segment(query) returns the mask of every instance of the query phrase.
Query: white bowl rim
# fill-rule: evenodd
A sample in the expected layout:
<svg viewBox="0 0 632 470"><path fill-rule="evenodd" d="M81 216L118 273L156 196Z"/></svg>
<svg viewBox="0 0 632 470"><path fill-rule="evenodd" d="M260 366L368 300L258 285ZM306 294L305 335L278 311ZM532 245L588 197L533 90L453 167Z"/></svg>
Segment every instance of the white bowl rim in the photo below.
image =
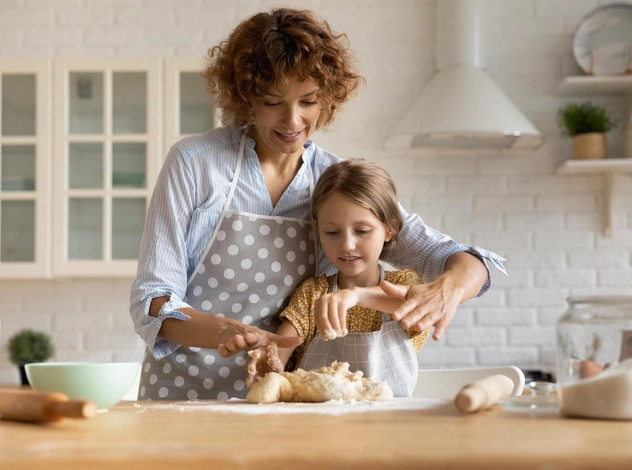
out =
<svg viewBox="0 0 632 470"><path fill-rule="evenodd" d="M95 367L93 366L102 367L100 366L107 367L123 365L136 365L140 366L142 364L138 361L118 362L90 362L86 361L84 362L41 362L25 364L26 369L27 368L54 367Z"/></svg>

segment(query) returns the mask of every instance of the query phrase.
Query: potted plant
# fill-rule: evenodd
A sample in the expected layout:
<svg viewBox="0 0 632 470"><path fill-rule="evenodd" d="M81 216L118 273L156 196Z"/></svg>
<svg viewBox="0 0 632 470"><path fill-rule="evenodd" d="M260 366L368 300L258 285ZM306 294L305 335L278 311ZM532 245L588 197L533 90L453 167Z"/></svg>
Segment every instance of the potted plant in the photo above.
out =
<svg viewBox="0 0 632 470"><path fill-rule="evenodd" d="M578 159L598 159L605 158L607 154L607 146L605 137L605 133L615 128L617 124L609 115L604 106L591 103L592 102L585 102L581 103L569 103L559 108L558 113L557 121L562 131L562 134L573 138L574 157Z"/></svg>
<svg viewBox="0 0 632 470"><path fill-rule="evenodd" d="M8 346L11 362L19 367L21 380L22 385L29 385L24 366L30 363L43 362L49 359L54 353L54 349L50 335L28 329L17 332L9 339Z"/></svg>

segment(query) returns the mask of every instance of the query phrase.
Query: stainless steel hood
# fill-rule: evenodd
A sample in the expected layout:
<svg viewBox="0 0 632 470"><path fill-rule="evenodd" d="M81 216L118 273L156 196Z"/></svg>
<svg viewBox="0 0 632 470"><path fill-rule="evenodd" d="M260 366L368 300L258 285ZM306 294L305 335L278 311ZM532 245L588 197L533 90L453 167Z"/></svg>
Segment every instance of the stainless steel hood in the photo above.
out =
<svg viewBox="0 0 632 470"><path fill-rule="evenodd" d="M437 0L437 72L423 90L408 112L391 133L386 144L387 148L397 149L414 147L489 148L533 149L539 147L543 141L542 135L498 86L493 81L481 67L481 46L480 39L482 24L483 0Z"/></svg>

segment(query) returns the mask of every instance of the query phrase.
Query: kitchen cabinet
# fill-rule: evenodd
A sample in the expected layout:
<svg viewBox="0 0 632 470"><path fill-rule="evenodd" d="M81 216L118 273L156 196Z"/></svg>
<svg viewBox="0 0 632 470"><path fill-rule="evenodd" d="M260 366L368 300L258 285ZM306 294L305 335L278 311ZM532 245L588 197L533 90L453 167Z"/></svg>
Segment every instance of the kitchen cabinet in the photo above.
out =
<svg viewBox="0 0 632 470"><path fill-rule="evenodd" d="M558 168L557 173L561 175L578 174L601 174L604 179L603 213L604 217L602 232L604 236L611 236L613 232L612 225L612 195L615 190L618 177L622 174L632 174L632 75L612 75L608 76L575 76L565 78L557 89L557 94L569 96L580 96L600 94L615 95L623 95L627 102L628 120L623 126L624 138L624 158L616 157L600 160L569 160L565 162Z"/></svg>
<svg viewBox="0 0 632 470"><path fill-rule="evenodd" d="M202 133L216 126L219 118L201 74L204 67L204 58L69 58L0 61L0 279L97 276L128 277L135 275L138 255L148 202L161 165L169 147L180 138Z"/></svg>
<svg viewBox="0 0 632 470"><path fill-rule="evenodd" d="M50 274L50 205L51 184L50 177L51 123L51 62L46 59L4 60L0 61L0 278L11 279L45 277Z"/></svg>
<svg viewBox="0 0 632 470"><path fill-rule="evenodd" d="M219 113L206 89L206 83L202 73L205 66L204 58L166 58L165 63L165 98L164 147L166 151L180 139L191 135L200 134L218 126L219 120Z"/></svg>
<svg viewBox="0 0 632 470"><path fill-rule="evenodd" d="M161 80L162 67L160 59L120 58L102 58L96 59L63 58L55 60L54 185L54 217L53 276L132 276L136 271L136 264L148 201L162 160L161 129L162 103Z"/></svg>

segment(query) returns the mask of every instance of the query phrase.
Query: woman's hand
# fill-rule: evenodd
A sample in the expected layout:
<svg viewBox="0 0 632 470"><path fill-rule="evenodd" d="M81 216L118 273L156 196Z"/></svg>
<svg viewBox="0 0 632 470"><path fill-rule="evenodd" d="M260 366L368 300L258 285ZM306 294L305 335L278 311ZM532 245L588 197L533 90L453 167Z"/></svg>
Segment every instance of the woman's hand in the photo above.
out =
<svg viewBox="0 0 632 470"><path fill-rule="evenodd" d="M326 341L328 340L346 336L348 333L346 326L346 314L348 309L357 305L360 299L358 289L354 288L348 288L325 294L317 299L314 305L314 315L316 327Z"/></svg>
<svg viewBox="0 0 632 470"><path fill-rule="evenodd" d="M247 363L246 384L249 389L259 378L263 377L270 372L274 372L281 373L284 369L284 363L279 357L277 343L270 341L248 352L249 358Z"/></svg>
<svg viewBox="0 0 632 470"><path fill-rule="evenodd" d="M221 342L217 348L221 356L227 358L241 351L254 349L270 341L274 341L279 348L295 348L302 343L301 337L294 337L282 336L253 327L244 324L235 320L225 319L225 323L220 336Z"/></svg>
<svg viewBox="0 0 632 470"><path fill-rule="evenodd" d="M385 281L380 284L384 293L405 300L402 304L392 312L392 318L397 321L401 320L402 327L406 329L412 327L419 332L434 326L433 339L439 341L452 320L460 303L475 297L479 292L488 279L488 272L483 262L475 256L466 252L459 252L450 256L446 263L444 273L429 283L410 286L394 285Z"/></svg>
<svg viewBox="0 0 632 470"><path fill-rule="evenodd" d="M408 285L396 285L382 280L380 286L386 294L400 298L405 301L391 315L394 321L401 321L401 327L407 330L411 327L420 332L434 326L433 339L438 341L452 320L463 297L462 289L455 288L448 279L440 277L428 284Z"/></svg>

